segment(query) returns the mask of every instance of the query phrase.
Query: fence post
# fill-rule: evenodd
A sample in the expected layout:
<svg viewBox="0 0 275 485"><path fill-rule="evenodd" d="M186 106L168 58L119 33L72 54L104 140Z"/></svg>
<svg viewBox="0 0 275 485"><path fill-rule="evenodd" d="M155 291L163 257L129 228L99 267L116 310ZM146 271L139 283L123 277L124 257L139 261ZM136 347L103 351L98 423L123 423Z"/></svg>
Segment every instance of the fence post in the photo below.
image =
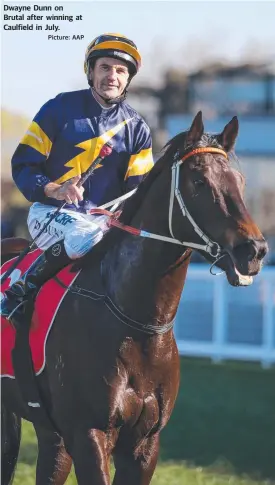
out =
<svg viewBox="0 0 275 485"><path fill-rule="evenodd" d="M224 357L223 353L223 349L225 342L226 331L227 323L227 303L225 283L225 279L224 275L216 276L214 284L213 305L213 350L212 361L217 362L222 361Z"/></svg>
<svg viewBox="0 0 275 485"><path fill-rule="evenodd" d="M273 296L272 279L264 278L263 277L262 282L263 287L262 289L263 311L263 346L264 354L262 360L262 367L267 368L271 366L272 360L272 353L274 350L274 343L275 345L274 336L273 311Z"/></svg>

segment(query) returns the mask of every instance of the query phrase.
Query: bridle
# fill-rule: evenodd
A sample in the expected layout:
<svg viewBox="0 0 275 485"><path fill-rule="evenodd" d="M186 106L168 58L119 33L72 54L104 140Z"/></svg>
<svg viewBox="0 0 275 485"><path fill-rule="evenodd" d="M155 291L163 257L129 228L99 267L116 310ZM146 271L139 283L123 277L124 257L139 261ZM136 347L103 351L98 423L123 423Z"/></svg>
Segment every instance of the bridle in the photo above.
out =
<svg viewBox="0 0 275 485"><path fill-rule="evenodd" d="M202 153L218 153L228 158L227 153L222 149L211 147L204 147L195 149L183 156L181 159L177 159L178 154L175 155L175 161L172 166L172 174L170 198L169 209L169 231L174 240L183 245L195 249L199 249L208 253L212 257L217 259L220 255L222 250L220 246L217 242L211 240L199 227L189 212L184 202L179 186L179 176L180 168L184 161L192 156ZM187 217L194 230L206 244L199 244L190 242L180 241L175 238L172 227L172 219L174 203L175 197L179 204L183 217Z"/></svg>
<svg viewBox="0 0 275 485"><path fill-rule="evenodd" d="M227 160L228 156L227 153L221 149L213 147L204 147L200 148L197 148L187 153L180 159L178 151L174 157L174 162L171 168L172 174L169 207L169 230L171 237L163 236L129 226L125 225L117 220L121 212L109 212L102 207L93 209L88 213L95 214L95 213L108 215L110 217L108 225L117 227L134 235L150 238L181 245L194 249L198 249L207 253L215 260L211 267L223 256L221 247L216 241L212 241L199 227L189 212L184 202L183 197L179 188L179 176L180 168L184 161L194 155L204 153L217 153L222 154ZM173 210L175 198L178 201L183 217L187 217L194 230L205 243L206 244L201 244L184 241L181 241L175 237L172 226L173 224ZM118 198L103 207L107 207L114 203L118 203L122 198ZM134 191L132 191L130 195L132 195ZM123 196L123 199L127 198Z"/></svg>

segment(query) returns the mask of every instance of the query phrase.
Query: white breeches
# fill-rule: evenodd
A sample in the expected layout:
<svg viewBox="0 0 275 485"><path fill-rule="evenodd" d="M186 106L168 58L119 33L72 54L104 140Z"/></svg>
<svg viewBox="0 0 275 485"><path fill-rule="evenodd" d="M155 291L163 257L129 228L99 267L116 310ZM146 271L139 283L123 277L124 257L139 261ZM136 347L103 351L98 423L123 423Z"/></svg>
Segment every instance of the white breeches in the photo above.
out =
<svg viewBox="0 0 275 485"><path fill-rule="evenodd" d="M108 229L106 224L107 216L101 216L89 215L62 208L58 215L51 222L43 232L36 242L38 247L45 250L57 241L64 239L64 246L68 256L72 259L77 259L85 254L96 244L101 240L104 234ZM35 238L38 233L49 219L49 218L57 209L57 207L43 204L36 202L31 206L27 220L28 228L32 238Z"/></svg>

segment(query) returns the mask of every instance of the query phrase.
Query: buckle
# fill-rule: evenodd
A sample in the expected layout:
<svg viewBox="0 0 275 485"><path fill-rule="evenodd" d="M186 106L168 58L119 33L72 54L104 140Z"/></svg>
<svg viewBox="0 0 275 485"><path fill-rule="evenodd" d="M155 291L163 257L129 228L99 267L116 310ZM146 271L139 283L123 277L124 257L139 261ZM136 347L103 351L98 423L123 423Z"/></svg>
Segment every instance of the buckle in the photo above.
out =
<svg viewBox="0 0 275 485"><path fill-rule="evenodd" d="M210 248L209 254L214 258L216 258L220 255L221 249L218 243L217 242L213 242L211 247ZM214 252L215 250L215 246L216 248L216 252Z"/></svg>

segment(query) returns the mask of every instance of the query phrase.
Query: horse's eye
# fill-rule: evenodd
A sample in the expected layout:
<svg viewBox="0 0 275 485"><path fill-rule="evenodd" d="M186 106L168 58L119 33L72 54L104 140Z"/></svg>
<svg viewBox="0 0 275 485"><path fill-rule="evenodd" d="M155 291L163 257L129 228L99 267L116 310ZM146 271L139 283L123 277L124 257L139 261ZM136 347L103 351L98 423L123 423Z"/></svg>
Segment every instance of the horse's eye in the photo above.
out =
<svg viewBox="0 0 275 485"><path fill-rule="evenodd" d="M195 180L194 183L196 186L203 186L204 185L204 181L201 179L197 180Z"/></svg>

